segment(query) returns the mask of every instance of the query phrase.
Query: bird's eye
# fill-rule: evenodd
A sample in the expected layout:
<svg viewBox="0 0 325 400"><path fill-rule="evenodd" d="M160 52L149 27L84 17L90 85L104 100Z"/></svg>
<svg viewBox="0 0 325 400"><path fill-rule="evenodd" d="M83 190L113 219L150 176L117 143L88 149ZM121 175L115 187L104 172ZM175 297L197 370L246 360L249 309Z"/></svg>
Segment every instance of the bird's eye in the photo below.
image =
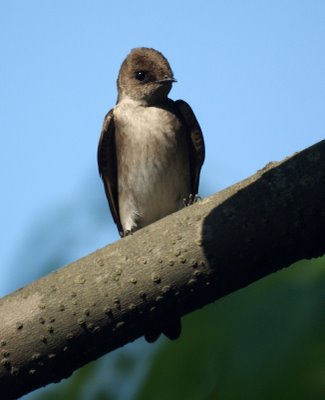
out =
<svg viewBox="0 0 325 400"><path fill-rule="evenodd" d="M135 74L135 78L139 81L144 81L144 80L146 77L146 72L144 71L137 71Z"/></svg>

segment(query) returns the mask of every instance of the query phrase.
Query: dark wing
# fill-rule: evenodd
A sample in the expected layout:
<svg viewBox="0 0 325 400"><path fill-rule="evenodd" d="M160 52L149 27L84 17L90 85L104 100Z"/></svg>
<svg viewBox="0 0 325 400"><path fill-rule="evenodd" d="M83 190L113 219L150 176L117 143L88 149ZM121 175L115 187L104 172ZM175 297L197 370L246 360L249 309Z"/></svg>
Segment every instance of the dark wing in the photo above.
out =
<svg viewBox="0 0 325 400"><path fill-rule="evenodd" d="M182 119L187 127L190 138L190 163L191 185L191 193L194 197L198 193L199 181L201 168L203 164L205 156L205 148L203 135L201 129L197 120L191 108L185 101L181 100L177 100L175 104L180 114Z"/></svg>
<svg viewBox="0 0 325 400"><path fill-rule="evenodd" d="M98 162L99 173L104 183L105 191L113 218L118 228L120 235L122 235L123 230L121 224L119 215L118 194L117 167L117 163L115 143L115 128L114 123L113 110L110 110L106 115L104 120L100 138L98 148L97 158Z"/></svg>

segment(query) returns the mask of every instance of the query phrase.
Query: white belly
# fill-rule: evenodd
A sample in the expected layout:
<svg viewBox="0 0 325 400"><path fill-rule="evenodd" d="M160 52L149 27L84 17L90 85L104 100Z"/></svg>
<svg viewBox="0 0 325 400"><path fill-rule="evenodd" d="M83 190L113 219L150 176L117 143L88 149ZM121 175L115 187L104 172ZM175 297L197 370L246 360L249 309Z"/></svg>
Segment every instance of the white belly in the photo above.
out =
<svg viewBox="0 0 325 400"><path fill-rule="evenodd" d="M190 193L190 180L188 147L185 132L180 122L174 114L157 107L136 107L132 110L123 108L119 104L114 113L116 124L116 135L118 170L119 209L121 222L124 231L133 231L149 224L183 207L183 199L187 198Z"/></svg>

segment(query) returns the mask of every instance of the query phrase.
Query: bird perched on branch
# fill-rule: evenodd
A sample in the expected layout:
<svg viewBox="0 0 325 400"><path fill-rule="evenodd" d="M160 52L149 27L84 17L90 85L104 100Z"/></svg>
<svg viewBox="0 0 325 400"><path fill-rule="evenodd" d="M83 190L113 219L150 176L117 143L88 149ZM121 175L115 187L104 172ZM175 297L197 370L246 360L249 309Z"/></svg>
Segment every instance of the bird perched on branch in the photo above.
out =
<svg viewBox="0 0 325 400"><path fill-rule="evenodd" d="M122 64L117 80L118 96L116 105L105 116L98 148L98 165L113 218L122 237L129 234L166 216L193 202L198 191L200 173L205 154L204 141L200 127L190 106L182 100L173 101L168 96L175 78L167 60L160 52L150 48L134 48ZM179 317L173 316L170 321L164 321L145 336L148 341L155 341L161 332L171 339L175 339L179 336L181 328Z"/></svg>

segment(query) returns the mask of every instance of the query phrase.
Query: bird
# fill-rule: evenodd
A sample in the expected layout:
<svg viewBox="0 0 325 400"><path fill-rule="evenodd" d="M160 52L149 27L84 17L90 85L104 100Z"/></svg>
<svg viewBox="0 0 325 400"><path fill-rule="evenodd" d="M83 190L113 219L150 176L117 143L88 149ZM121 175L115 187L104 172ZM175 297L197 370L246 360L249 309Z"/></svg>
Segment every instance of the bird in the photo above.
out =
<svg viewBox="0 0 325 400"><path fill-rule="evenodd" d="M183 100L172 100L168 96L175 79L169 63L165 56L154 48L141 47L132 49L121 65L117 81L118 96L115 106L105 115L98 146L97 158L99 173L102 179L111 214L121 237L126 236L194 202L197 198L201 168L205 157L205 146L202 131L194 113L189 105ZM144 336L148 342L154 342L162 333L170 339L177 339L181 331L180 317L172 315L169 321L163 321Z"/></svg>

